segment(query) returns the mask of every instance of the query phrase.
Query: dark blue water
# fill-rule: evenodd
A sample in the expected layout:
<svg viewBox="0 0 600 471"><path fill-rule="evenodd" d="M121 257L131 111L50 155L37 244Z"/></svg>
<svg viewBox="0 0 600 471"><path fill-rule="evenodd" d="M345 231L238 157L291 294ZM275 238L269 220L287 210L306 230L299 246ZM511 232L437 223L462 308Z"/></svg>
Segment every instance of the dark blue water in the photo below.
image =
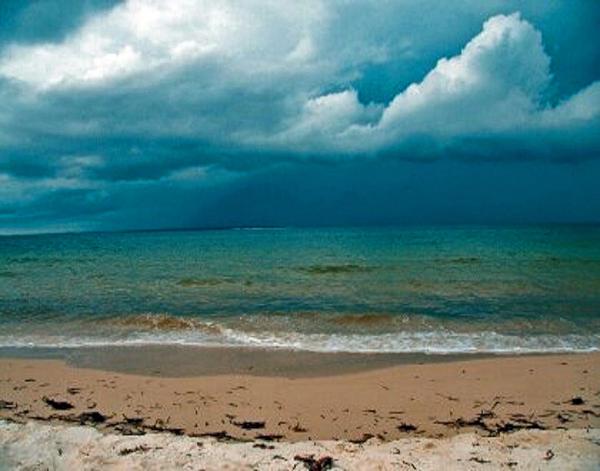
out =
<svg viewBox="0 0 600 471"><path fill-rule="evenodd" d="M57 346L156 343L280 347L327 351L548 351L600 349L600 226L546 226L542 227L448 227L384 229L293 229L73 234L0 237L0 346Z"/></svg>

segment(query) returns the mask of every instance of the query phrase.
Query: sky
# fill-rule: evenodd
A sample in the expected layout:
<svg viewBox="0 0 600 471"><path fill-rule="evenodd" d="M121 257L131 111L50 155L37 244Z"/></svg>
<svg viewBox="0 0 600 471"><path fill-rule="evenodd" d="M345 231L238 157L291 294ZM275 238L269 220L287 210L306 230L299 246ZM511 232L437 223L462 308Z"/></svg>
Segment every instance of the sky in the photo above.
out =
<svg viewBox="0 0 600 471"><path fill-rule="evenodd" d="M425 0L306 0L298 3L269 0L30 0L0 0L0 233L248 226L283 226L600 222L600 2L593 0L550 1L474 0L439 1Z"/></svg>

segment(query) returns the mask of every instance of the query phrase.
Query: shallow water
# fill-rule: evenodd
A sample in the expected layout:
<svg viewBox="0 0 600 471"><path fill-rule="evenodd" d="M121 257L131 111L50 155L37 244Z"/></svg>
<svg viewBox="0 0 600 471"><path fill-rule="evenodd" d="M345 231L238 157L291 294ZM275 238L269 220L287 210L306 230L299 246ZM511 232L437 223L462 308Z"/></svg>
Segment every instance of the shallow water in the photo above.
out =
<svg viewBox="0 0 600 471"><path fill-rule="evenodd" d="M154 344L234 345L324 351L413 352L527 352L599 350L600 346L600 226L534 226L530 227L467 227L233 230L215 231L106 233L0 237L0 347Z"/></svg>

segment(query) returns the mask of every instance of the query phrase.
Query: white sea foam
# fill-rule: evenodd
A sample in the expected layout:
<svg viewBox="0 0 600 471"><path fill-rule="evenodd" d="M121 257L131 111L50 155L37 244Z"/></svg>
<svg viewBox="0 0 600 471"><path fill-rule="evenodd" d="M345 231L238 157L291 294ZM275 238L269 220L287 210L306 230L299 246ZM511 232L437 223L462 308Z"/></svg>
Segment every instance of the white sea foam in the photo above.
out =
<svg viewBox="0 0 600 471"><path fill-rule="evenodd" d="M53 335L28 335L22 336L0 335L0 347L60 348L159 345L172 345L236 347L250 347L266 349L283 349L318 352L398 353L418 353L441 354L464 353L535 353L558 352L583 352L600 351L600 334L584 335L538 335L521 336L500 334L490 331L471 333L459 333L447 331L430 331L390 333L377 335L307 334L292 332L250 332L224 328L220 334L214 335L196 331L156 332L135 333L127 336L108 337Z"/></svg>

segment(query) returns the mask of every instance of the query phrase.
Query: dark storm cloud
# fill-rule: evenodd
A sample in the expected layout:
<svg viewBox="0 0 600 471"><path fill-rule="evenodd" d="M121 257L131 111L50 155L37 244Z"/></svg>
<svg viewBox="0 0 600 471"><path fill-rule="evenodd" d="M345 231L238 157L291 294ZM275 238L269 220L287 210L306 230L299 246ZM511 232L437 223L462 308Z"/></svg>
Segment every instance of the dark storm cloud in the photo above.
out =
<svg viewBox="0 0 600 471"><path fill-rule="evenodd" d="M42 41L60 41L70 32L79 26L86 19L92 15L117 5L122 0L2 0L0 19L0 44L14 42L32 43Z"/></svg>
<svg viewBox="0 0 600 471"><path fill-rule="evenodd" d="M402 189L420 183L423 187L412 195L412 209L437 220L443 201L425 196L465 185L485 193L471 180L485 167L508 179L530 164L545 172L550 182L543 191L559 186L564 164L597 171L594 159L600 156L600 82L597 31L600 9L594 2L434 2L336 2L270 3L262 1L224 2L177 0L167 3L150 0L66 2L42 0L28 3L7 1L0 25L0 229L37 228L207 225L340 222L345 224L407 220L407 215L384 202L404 198ZM471 203L458 199L464 211L448 212L458 219L510 219L492 199L478 198L497 212L469 211ZM540 215L526 186L518 189L531 216ZM592 206L578 215L597 220ZM415 180L388 172L408 172ZM566 208L558 203L555 216Z"/></svg>

